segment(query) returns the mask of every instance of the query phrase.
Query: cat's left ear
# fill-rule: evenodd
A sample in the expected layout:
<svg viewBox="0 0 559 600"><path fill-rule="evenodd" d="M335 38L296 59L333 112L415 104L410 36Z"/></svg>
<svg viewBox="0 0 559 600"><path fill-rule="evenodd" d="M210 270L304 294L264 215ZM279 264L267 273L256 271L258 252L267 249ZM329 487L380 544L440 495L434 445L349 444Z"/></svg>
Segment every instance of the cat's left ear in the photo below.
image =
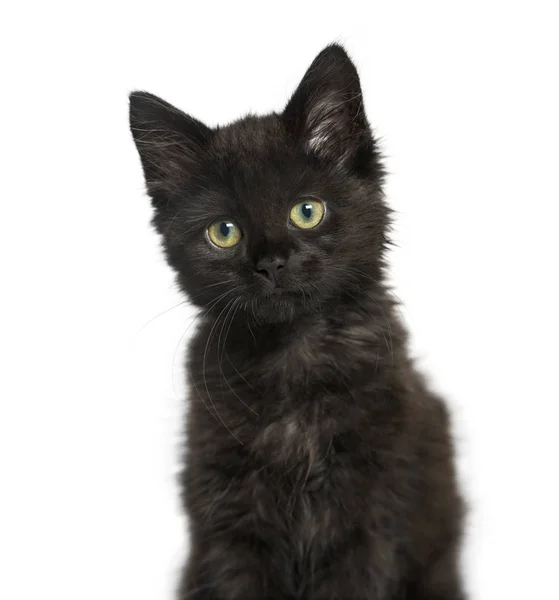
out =
<svg viewBox="0 0 559 600"><path fill-rule="evenodd" d="M336 43L324 49L315 59L307 71L284 111L282 116L288 130L292 132L306 151L342 164L351 167L353 161L358 159L360 153L365 152L373 146L371 131L365 115L361 88L356 68L343 48Z"/></svg>

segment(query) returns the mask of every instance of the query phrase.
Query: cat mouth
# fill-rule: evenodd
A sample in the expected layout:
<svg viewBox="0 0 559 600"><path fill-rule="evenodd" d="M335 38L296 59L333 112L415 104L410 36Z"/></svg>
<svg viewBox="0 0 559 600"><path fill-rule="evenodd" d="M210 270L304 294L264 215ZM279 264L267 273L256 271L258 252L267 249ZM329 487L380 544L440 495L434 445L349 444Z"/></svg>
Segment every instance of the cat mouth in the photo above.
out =
<svg viewBox="0 0 559 600"><path fill-rule="evenodd" d="M297 292L289 288L280 286L275 286L275 287L267 291L264 296L266 298L278 298L295 297L299 295Z"/></svg>

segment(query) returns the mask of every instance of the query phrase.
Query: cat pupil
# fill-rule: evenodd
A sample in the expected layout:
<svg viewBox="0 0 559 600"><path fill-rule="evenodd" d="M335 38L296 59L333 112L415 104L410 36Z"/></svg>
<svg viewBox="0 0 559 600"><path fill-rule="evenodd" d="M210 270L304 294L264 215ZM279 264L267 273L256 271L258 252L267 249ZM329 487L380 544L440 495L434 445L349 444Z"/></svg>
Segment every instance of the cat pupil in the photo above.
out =
<svg viewBox="0 0 559 600"><path fill-rule="evenodd" d="M303 215L306 219L310 219L312 215L312 205L308 204L303 204L301 210L301 211Z"/></svg>
<svg viewBox="0 0 559 600"><path fill-rule="evenodd" d="M231 224L226 222L222 222L220 225L220 232L223 237L227 237L229 235L232 228Z"/></svg>

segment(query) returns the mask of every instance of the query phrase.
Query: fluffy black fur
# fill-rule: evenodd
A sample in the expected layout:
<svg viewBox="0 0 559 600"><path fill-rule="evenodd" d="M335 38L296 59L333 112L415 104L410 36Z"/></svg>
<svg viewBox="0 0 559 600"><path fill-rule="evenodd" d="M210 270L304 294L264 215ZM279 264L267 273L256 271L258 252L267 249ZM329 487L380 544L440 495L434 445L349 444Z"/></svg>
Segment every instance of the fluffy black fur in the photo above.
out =
<svg viewBox="0 0 559 600"><path fill-rule="evenodd" d="M382 194L383 171L377 146L366 119L357 71L341 46L331 45L318 55L282 113L247 117L227 126L211 129L149 93L137 92L130 95L130 122L154 208L154 222L182 289L200 309L199 329L190 346L188 365L190 390L186 462L183 478L184 504L190 519L191 550L178 595L179 600L396 600L464 600L457 563L464 508L456 483L447 411L442 401L428 389L409 358L405 333L383 279L389 213ZM288 220L292 204L306 198L320 199L326 206L325 218L315 229L298 229ZM218 218L233 219L243 231L241 242L228 250L215 247L208 239L207 227ZM260 267L266 259L282 266L272 281Z"/></svg>

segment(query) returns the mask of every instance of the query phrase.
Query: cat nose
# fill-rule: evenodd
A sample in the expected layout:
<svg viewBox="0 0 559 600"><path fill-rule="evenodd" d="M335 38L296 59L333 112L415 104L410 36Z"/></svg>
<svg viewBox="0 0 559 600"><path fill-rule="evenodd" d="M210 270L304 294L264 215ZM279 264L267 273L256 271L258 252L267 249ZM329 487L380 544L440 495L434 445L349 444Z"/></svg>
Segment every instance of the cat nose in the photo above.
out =
<svg viewBox="0 0 559 600"><path fill-rule="evenodd" d="M268 279L275 285L277 284L281 270L285 267L285 259L278 257L264 257L257 262L256 267L256 271Z"/></svg>

